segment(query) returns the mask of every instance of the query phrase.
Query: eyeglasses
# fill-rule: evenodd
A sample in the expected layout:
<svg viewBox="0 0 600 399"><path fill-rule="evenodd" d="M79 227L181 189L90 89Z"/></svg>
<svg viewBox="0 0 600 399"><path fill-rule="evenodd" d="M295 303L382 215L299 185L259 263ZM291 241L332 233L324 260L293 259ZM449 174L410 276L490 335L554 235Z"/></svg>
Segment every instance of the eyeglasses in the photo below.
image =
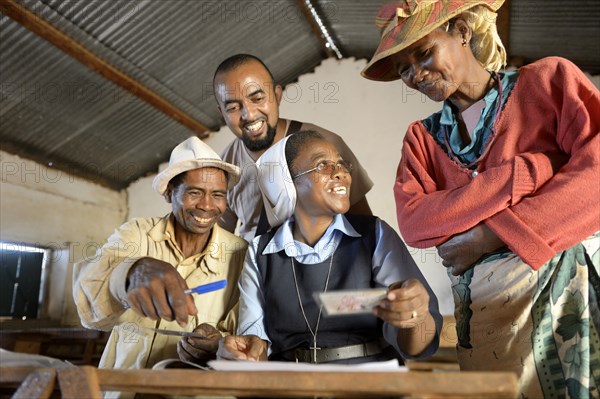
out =
<svg viewBox="0 0 600 399"><path fill-rule="evenodd" d="M323 161L317 164L317 166L311 169L299 173L292 177L292 181L293 180L303 175L316 171L317 173L332 176L338 168L341 172L350 173L352 170L352 164L343 160L335 162L328 160L327 161Z"/></svg>

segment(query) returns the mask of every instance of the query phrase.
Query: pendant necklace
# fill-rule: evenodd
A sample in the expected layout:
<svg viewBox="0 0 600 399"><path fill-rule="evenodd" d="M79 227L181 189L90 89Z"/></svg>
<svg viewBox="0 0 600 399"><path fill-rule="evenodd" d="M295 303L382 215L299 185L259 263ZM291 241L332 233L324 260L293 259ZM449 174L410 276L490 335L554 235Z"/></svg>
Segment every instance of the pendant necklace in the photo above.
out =
<svg viewBox="0 0 600 399"><path fill-rule="evenodd" d="M296 291L300 308L306 324L312 336L313 340L313 345L309 348L313 353L313 362L317 364L317 350L320 350L321 348L317 346L317 335L323 307L322 305L320 306L317 320L314 331L311 327L306 315L302 302L299 290L295 269L294 258L290 257ZM327 290L331 272L335 250L334 250L331 256L326 280L325 285L323 292L325 293Z"/></svg>

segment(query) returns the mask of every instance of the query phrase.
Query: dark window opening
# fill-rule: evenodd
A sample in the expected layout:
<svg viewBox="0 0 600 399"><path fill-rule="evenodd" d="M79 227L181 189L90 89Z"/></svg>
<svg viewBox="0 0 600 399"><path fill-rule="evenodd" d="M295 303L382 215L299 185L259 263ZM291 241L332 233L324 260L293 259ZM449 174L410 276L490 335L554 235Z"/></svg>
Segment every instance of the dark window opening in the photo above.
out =
<svg viewBox="0 0 600 399"><path fill-rule="evenodd" d="M0 318L24 319L39 319L44 291L44 284L45 278L44 274L47 257L49 250L36 247L17 244L0 243Z"/></svg>

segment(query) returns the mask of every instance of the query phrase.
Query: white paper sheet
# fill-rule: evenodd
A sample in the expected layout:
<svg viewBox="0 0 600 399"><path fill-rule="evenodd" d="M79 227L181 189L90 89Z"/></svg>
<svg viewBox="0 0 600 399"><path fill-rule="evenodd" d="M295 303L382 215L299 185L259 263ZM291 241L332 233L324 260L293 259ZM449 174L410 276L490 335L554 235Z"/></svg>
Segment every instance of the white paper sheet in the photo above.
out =
<svg viewBox="0 0 600 399"><path fill-rule="evenodd" d="M270 361L262 361L258 362L250 361L243 361L217 360L209 361L207 364L215 370L224 371L300 371L304 372L308 371L313 372L405 372L409 369L404 366L400 366L397 360L393 359L388 361L363 363L354 365L334 364L315 364L288 362Z"/></svg>
<svg viewBox="0 0 600 399"><path fill-rule="evenodd" d="M74 365L68 362L55 358L40 355L21 353L10 351L0 348L0 366L5 367L35 367L54 368L58 369L70 367L75 367Z"/></svg>

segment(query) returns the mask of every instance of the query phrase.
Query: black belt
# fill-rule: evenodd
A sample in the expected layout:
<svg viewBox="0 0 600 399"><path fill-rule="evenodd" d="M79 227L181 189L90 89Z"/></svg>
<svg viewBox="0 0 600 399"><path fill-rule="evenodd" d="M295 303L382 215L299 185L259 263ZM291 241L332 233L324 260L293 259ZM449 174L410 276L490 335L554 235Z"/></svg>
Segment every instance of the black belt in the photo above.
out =
<svg viewBox="0 0 600 399"><path fill-rule="evenodd" d="M316 350L316 363L322 363L354 358L373 356L382 353L384 349L379 341L372 341L365 343L338 347L324 348ZM315 363L313 357L315 352L311 349L297 348L286 352L285 352L283 357L289 360L294 361L310 363Z"/></svg>

